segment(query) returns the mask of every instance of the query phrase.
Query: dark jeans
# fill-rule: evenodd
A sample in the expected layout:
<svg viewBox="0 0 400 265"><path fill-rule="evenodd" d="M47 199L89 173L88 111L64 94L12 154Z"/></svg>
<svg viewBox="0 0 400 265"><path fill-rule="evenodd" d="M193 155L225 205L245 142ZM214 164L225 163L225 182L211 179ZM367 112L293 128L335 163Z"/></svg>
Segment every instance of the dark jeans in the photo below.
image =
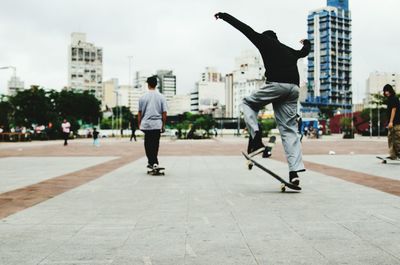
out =
<svg viewBox="0 0 400 265"><path fill-rule="evenodd" d="M144 130L145 137L144 138L144 142L145 150L149 165L159 164L158 161L158 156L159 144L161 132L160 130Z"/></svg>
<svg viewBox="0 0 400 265"><path fill-rule="evenodd" d="M136 130L132 129L130 140L131 142L133 137L135 141L137 141L136 138L135 131Z"/></svg>
<svg viewBox="0 0 400 265"><path fill-rule="evenodd" d="M69 136L69 133L63 133L64 143L64 145L68 145L67 141Z"/></svg>

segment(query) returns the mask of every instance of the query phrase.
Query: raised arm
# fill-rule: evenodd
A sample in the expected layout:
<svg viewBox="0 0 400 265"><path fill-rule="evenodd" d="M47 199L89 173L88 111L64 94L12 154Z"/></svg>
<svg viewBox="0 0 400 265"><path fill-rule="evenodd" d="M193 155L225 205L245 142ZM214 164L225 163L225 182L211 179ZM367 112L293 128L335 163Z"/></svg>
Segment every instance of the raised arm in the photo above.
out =
<svg viewBox="0 0 400 265"><path fill-rule="evenodd" d="M244 23L227 13L219 12L214 15L216 19L221 19L225 21L231 25L245 35L254 45L258 46L260 39L261 34L258 33L254 31L251 27Z"/></svg>
<svg viewBox="0 0 400 265"><path fill-rule="evenodd" d="M302 49L298 51L298 57L301 58L305 57L310 53L311 49L311 42L309 40L305 39L304 39L300 41L301 45L302 43L303 45Z"/></svg>

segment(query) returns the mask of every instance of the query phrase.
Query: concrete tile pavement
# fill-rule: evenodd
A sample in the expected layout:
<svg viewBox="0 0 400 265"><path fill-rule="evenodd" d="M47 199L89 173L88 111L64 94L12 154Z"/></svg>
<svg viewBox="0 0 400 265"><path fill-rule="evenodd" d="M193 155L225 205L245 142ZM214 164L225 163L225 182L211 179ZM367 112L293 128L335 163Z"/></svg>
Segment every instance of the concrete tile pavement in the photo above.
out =
<svg viewBox="0 0 400 265"><path fill-rule="evenodd" d="M256 168L249 172L240 153L246 145L246 139L219 141L181 142L165 141L162 147L160 161L167 168L165 176L149 176L145 174L145 158L131 160L89 182L79 185L31 207L23 209L0 220L0 264L334 264L400 264L400 201L398 196L336 178L322 172L308 171L302 175L303 192L299 193L280 193L278 182ZM314 161L325 155L333 142L338 154L347 152L342 141L317 141L304 142L304 152L318 153L317 146L321 155L304 156ZM279 160L261 160L267 165L282 176L287 176L287 165ZM121 145L114 145L115 151L107 147L96 155L122 156L132 155L126 151L121 151ZM385 152L377 140L375 147L372 143L355 142L357 148L365 144L380 152ZM354 170L358 171L360 162L356 153L354 161L348 158L350 166L354 162ZM377 163L383 177L389 168ZM26 158L41 155L39 150L32 150ZM273 156L280 157L282 151L278 145ZM330 165L331 159L316 162ZM142 143L130 145L138 150ZM86 152L78 149L79 156ZM365 147L366 152L375 151Z"/></svg>

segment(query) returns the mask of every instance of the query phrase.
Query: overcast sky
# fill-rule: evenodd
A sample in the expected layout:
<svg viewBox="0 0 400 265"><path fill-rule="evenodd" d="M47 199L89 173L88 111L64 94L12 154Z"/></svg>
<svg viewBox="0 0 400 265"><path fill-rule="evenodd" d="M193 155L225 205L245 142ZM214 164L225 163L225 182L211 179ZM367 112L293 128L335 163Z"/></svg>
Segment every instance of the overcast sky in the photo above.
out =
<svg viewBox="0 0 400 265"><path fill-rule="evenodd" d="M46 88L60 89L67 84L67 50L72 32L83 32L87 34L87 40L104 49L103 79L118 78L121 84L128 84L129 70L128 56L133 56L132 70L156 71L158 69L172 69L177 76L177 94L189 92L206 66L214 66L223 74L233 71L235 58L244 50L253 48L252 44L240 33L222 20L215 21L213 14L219 11L228 12L249 25L259 32L269 29L276 31L280 41L294 48L300 48L299 40L307 37L307 16L309 11L327 5L325 0L252 0L246 1L230 0L80 0L2 0L0 8L0 66L17 66L17 75L24 81L26 88L35 83ZM354 95L360 98L370 71L400 72L400 35L398 31L400 0L350 0L350 9L352 13L353 61L353 83ZM11 70L0 70L0 93L5 93L8 80L12 74Z"/></svg>

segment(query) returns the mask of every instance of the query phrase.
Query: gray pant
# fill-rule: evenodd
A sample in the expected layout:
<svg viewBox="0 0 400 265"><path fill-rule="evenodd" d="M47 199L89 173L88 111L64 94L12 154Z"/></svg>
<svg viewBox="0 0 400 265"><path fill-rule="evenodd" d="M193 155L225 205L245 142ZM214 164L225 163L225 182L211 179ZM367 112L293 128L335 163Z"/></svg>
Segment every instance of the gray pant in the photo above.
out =
<svg viewBox="0 0 400 265"><path fill-rule="evenodd" d="M304 165L302 161L302 155L300 139L297 133L298 125L296 120L297 110L297 103L299 95L299 88L297 85L291 84L271 82L267 82L266 86L260 89L255 91L249 96L243 99L242 109L246 125L250 134L254 139L255 131L259 131L257 118L259 110L263 108L266 105L272 103L276 120L282 141L289 167L289 171L299 171L304 169Z"/></svg>

